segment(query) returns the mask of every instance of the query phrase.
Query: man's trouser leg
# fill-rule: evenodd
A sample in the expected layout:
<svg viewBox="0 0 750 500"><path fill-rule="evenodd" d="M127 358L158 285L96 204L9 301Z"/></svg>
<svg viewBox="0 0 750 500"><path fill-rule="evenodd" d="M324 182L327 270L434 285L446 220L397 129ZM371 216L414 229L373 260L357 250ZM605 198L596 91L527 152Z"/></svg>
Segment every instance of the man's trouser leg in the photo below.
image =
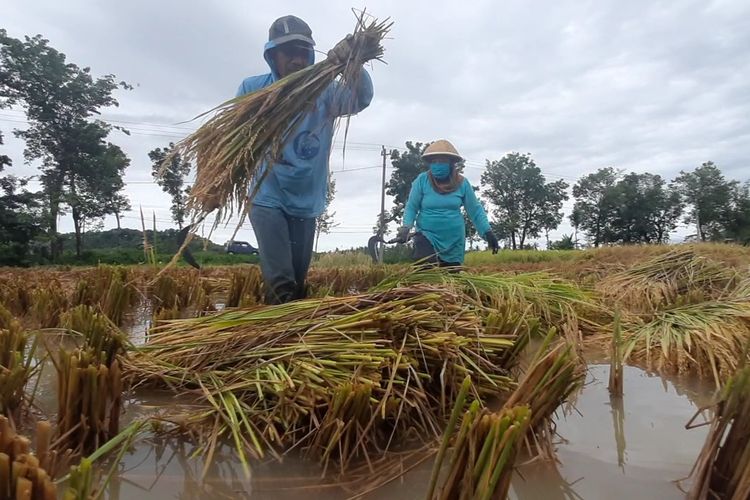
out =
<svg viewBox="0 0 750 500"><path fill-rule="evenodd" d="M290 237L294 277L296 284L295 298L300 299L305 298L306 294L306 278L309 268L311 260L316 227L315 218L299 218L287 216Z"/></svg>
<svg viewBox="0 0 750 500"><path fill-rule="evenodd" d="M261 264L261 271L263 276L265 288L265 300L267 304L280 304L293 300L296 292L296 283L292 257L290 234L286 215L279 209L253 205L250 211L250 218L257 241Z"/></svg>
<svg viewBox="0 0 750 500"><path fill-rule="evenodd" d="M261 262L261 269L266 289L266 304L278 304L304 297L305 280L310 263L315 230L315 218L297 218L289 216L280 209L252 205L250 213L250 219L257 239Z"/></svg>

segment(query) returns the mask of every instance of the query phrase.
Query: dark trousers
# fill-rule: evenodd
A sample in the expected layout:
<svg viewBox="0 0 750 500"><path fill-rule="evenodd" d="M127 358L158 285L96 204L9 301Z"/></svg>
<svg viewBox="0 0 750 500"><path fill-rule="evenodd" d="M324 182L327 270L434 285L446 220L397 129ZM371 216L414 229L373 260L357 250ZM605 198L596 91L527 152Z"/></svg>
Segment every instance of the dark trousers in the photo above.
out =
<svg viewBox="0 0 750 500"><path fill-rule="evenodd" d="M257 239L261 263L261 270L265 285L266 304L280 304L305 297L306 286L305 281L311 260L316 226L314 218L304 218L292 217L279 209L253 205L250 211L250 220Z"/></svg>
<svg viewBox="0 0 750 500"><path fill-rule="evenodd" d="M414 247L413 257L417 266L432 267L438 267L459 268L462 264L454 262L447 262L439 258L436 251L430 241L421 233L416 233L412 239Z"/></svg>

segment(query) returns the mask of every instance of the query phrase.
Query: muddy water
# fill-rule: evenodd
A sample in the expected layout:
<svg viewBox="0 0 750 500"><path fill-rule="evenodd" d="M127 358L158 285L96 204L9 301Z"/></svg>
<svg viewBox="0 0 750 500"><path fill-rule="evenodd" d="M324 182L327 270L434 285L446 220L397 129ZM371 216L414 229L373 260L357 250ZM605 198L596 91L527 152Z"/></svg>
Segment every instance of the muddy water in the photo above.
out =
<svg viewBox="0 0 750 500"><path fill-rule="evenodd" d="M685 425L699 407L710 400L712 389L693 380L665 379L632 367L625 367L624 376L625 397L620 400L611 400L607 390L608 366L594 365L589 368L586 386L577 397L576 409L557 416L557 429L562 439L556 448L561 465L558 469L546 463L537 462L520 467L512 484L511 498L523 500L578 498L591 499L675 499L685 498L674 482L687 476L705 438L706 427L686 430ZM219 498L296 499L304 497L309 500L348 498L350 493L339 487L313 486L321 471L315 463L287 457L282 464L272 461L252 464L251 480L246 479L241 465L228 449L220 450L208 466L205 481L199 481L205 465L203 455L187 443L170 440L138 444L119 467L119 471L109 488L108 497L115 499L214 499ZM375 499L406 499L423 498L429 481L431 465L428 461L392 483L366 496ZM167 403L164 398L156 395L135 402L131 408L140 407L144 414Z"/></svg>

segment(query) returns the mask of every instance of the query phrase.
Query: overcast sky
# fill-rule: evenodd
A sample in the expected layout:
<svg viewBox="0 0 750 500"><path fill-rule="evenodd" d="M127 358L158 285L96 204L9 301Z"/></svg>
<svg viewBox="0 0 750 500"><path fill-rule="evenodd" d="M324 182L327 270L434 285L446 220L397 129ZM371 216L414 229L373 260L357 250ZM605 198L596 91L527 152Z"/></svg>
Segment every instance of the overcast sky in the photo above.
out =
<svg viewBox="0 0 750 500"><path fill-rule="evenodd" d="M339 142L332 152L330 164L338 186L333 208L339 226L320 240L320 250L365 245L380 209L381 148L403 147L405 141L451 140L468 160L467 178L477 185L486 159L498 159L510 151L529 152L550 181L564 178L569 182L607 165L628 171L657 173L670 180L681 170L690 170L712 159L728 177L745 181L750 175L750 5L747 0L705 1L494 1L453 2L392 0L366 5L372 15L394 19L392 38L385 42L387 65L375 64L371 70L376 91L371 106L351 121L345 162ZM104 110L104 118L132 130L130 137L114 131L109 139L123 148L132 162L126 174L127 194L136 212L140 205L148 216L154 211L160 228L170 227L169 198L151 180L148 151L183 137L198 125L179 124L233 96L242 78L269 71L261 55L271 21L285 14L295 14L310 23L318 49L326 51L354 27L351 8L365 6L339 1L160 1L4 0L0 25L14 37L41 34L72 63L91 67L95 76L111 73L135 86L134 91L117 91L120 107ZM2 151L14 160L13 173L31 175L36 167L23 164L23 144L11 136L12 128L24 128L22 112L0 109L0 127L7 142ZM234 223L211 236L222 243L232 234ZM122 220L125 226L141 227L135 211ZM249 224L241 229L238 238L256 241ZM60 221L62 230L72 230L71 220ZM570 232L567 220L554 235Z"/></svg>

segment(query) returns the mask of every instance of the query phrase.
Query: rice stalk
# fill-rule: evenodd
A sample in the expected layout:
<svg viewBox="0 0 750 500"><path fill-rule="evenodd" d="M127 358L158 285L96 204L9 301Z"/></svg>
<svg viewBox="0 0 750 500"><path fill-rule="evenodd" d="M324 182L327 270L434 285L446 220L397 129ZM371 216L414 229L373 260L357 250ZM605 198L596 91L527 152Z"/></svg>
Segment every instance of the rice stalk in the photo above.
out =
<svg viewBox="0 0 750 500"><path fill-rule="evenodd" d="M11 423L19 421L21 411L28 405L29 399L26 393L26 386L29 380L37 370L38 365L34 360L36 349L36 338L30 343L28 333L23 330L20 324L4 307L0 306L0 414L10 419Z"/></svg>
<svg viewBox="0 0 750 500"><path fill-rule="evenodd" d="M439 436L465 377L471 377L473 397L481 399L508 392L514 385L510 372L518 359L518 342L527 342L529 333L519 315L495 316L492 331L485 330L485 318L494 313L460 293L422 286L346 297L299 301L283 305L230 310L204 317L165 322L153 329L148 342L126 361L125 370L130 380L179 391L190 391L203 401L206 409L188 418L173 416L172 420L192 429L203 426L208 430L195 432L207 446L221 436L232 440L242 457L256 457L297 447L321 461L325 468L332 460L344 471L358 459L370 460L370 454L385 454L393 444L423 443Z"/></svg>
<svg viewBox="0 0 750 500"><path fill-rule="evenodd" d="M552 342L556 335L554 329L550 329L543 344L539 349L534 359L520 379L515 390L503 404L503 408L508 409L518 406L528 406L531 411L527 444L530 448L535 447L539 455L552 458L554 454L551 443L553 435L551 421L555 411L583 386L585 375L585 368L573 345L563 341ZM532 442L537 444L532 447Z"/></svg>
<svg viewBox="0 0 750 500"><path fill-rule="evenodd" d="M263 303L263 282L260 270L257 266L250 266L240 268L232 272L230 279L230 283L225 305L228 307L247 307L257 305Z"/></svg>
<svg viewBox="0 0 750 500"><path fill-rule="evenodd" d="M72 466L67 487L63 495L63 500L90 500L94 493L94 474L91 460L83 458L78 466Z"/></svg>
<svg viewBox="0 0 750 500"><path fill-rule="evenodd" d="M623 397L623 363L621 331L620 315L618 311L615 316L610 354L610 368L608 389L612 397Z"/></svg>
<svg viewBox="0 0 750 500"><path fill-rule="evenodd" d="M53 328L57 326L60 316L68 307L68 300L65 292L57 280L51 280L46 286L34 289L31 295L31 315L36 321L40 328Z"/></svg>
<svg viewBox="0 0 750 500"><path fill-rule="evenodd" d="M700 255L691 247L676 249L606 277L599 282L597 290L610 300L638 313L652 313L677 301L680 296L693 296L693 300L701 301L716 298L727 290L736 279L736 273L724 264Z"/></svg>
<svg viewBox="0 0 750 500"><path fill-rule="evenodd" d="M542 326L548 327L555 326L559 328L564 326L571 331L578 331L582 312L593 309L594 305L590 294L571 283L541 272L516 274L502 273L487 274L453 273L440 269L428 269L389 277L372 289L383 290L396 286L406 286L422 284L447 287L458 290L479 301L487 307L500 309L508 307L514 310L526 311L527 317L542 320Z"/></svg>
<svg viewBox="0 0 750 500"><path fill-rule="evenodd" d="M447 476L437 495L428 494L427 498L451 499L475 499L488 500L494 498L507 498L516 457L525 438L531 419L531 412L528 406L519 406L494 412L473 405L465 414L458 434L453 446L453 454Z"/></svg>
<svg viewBox="0 0 750 500"><path fill-rule="evenodd" d="M82 348L96 353L98 362L110 367L117 355L123 353L128 342L127 338L107 316L98 312L92 307L85 305L81 305L67 311L62 315L60 327L65 329L70 333L78 335L82 338Z"/></svg>
<svg viewBox="0 0 750 500"><path fill-rule="evenodd" d="M76 455L91 453L119 432L119 421L122 404L122 386L120 363L115 356L109 362L107 350L98 351L90 349L76 349L70 352L60 349L57 359L54 363L58 378L58 405L55 449L60 452L70 449Z"/></svg>
<svg viewBox="0 0 750 500"><path fill-rule="evenodd" d="M626 335L626 347L623 359L633 358L646 361L647 367L680 372L697 372L700 376L710 376L718 387L734 373L746 357L744 347L750 338L750 303L746 299L730 297L712 301L675 307L655 313L652 320L642 325L631 325Z"/></svg>
<svg viewBox="0 0 750 500"><path fill-rule="evenodd" d="M715 405L713 417L708 435L691 473L693 486L689 494L689 499L720 498L732 500L742 500L750 498L750 366L746 366L737 372L724 386L718 401Z"/></svg>
<svg viewBox="0 0 750 500"><path fill-rule="evenodd" d="M16 434L7 418L0 416L0 499L26 499L53 500L57 498L55 486L50 475L40 464L40 460L30 451L30 443L28 439Z"/></svg>
<svg viewBox="0 0 750 500"><path fill-rule="evenodd" d="M122 325L125 313L129 311L139 300L139 296L135 281L127 267L119 266L100 265L95 268L84 278L78 281L72 301L74 305L83 305L94 306L98 308L117 325Z"/></svg>

